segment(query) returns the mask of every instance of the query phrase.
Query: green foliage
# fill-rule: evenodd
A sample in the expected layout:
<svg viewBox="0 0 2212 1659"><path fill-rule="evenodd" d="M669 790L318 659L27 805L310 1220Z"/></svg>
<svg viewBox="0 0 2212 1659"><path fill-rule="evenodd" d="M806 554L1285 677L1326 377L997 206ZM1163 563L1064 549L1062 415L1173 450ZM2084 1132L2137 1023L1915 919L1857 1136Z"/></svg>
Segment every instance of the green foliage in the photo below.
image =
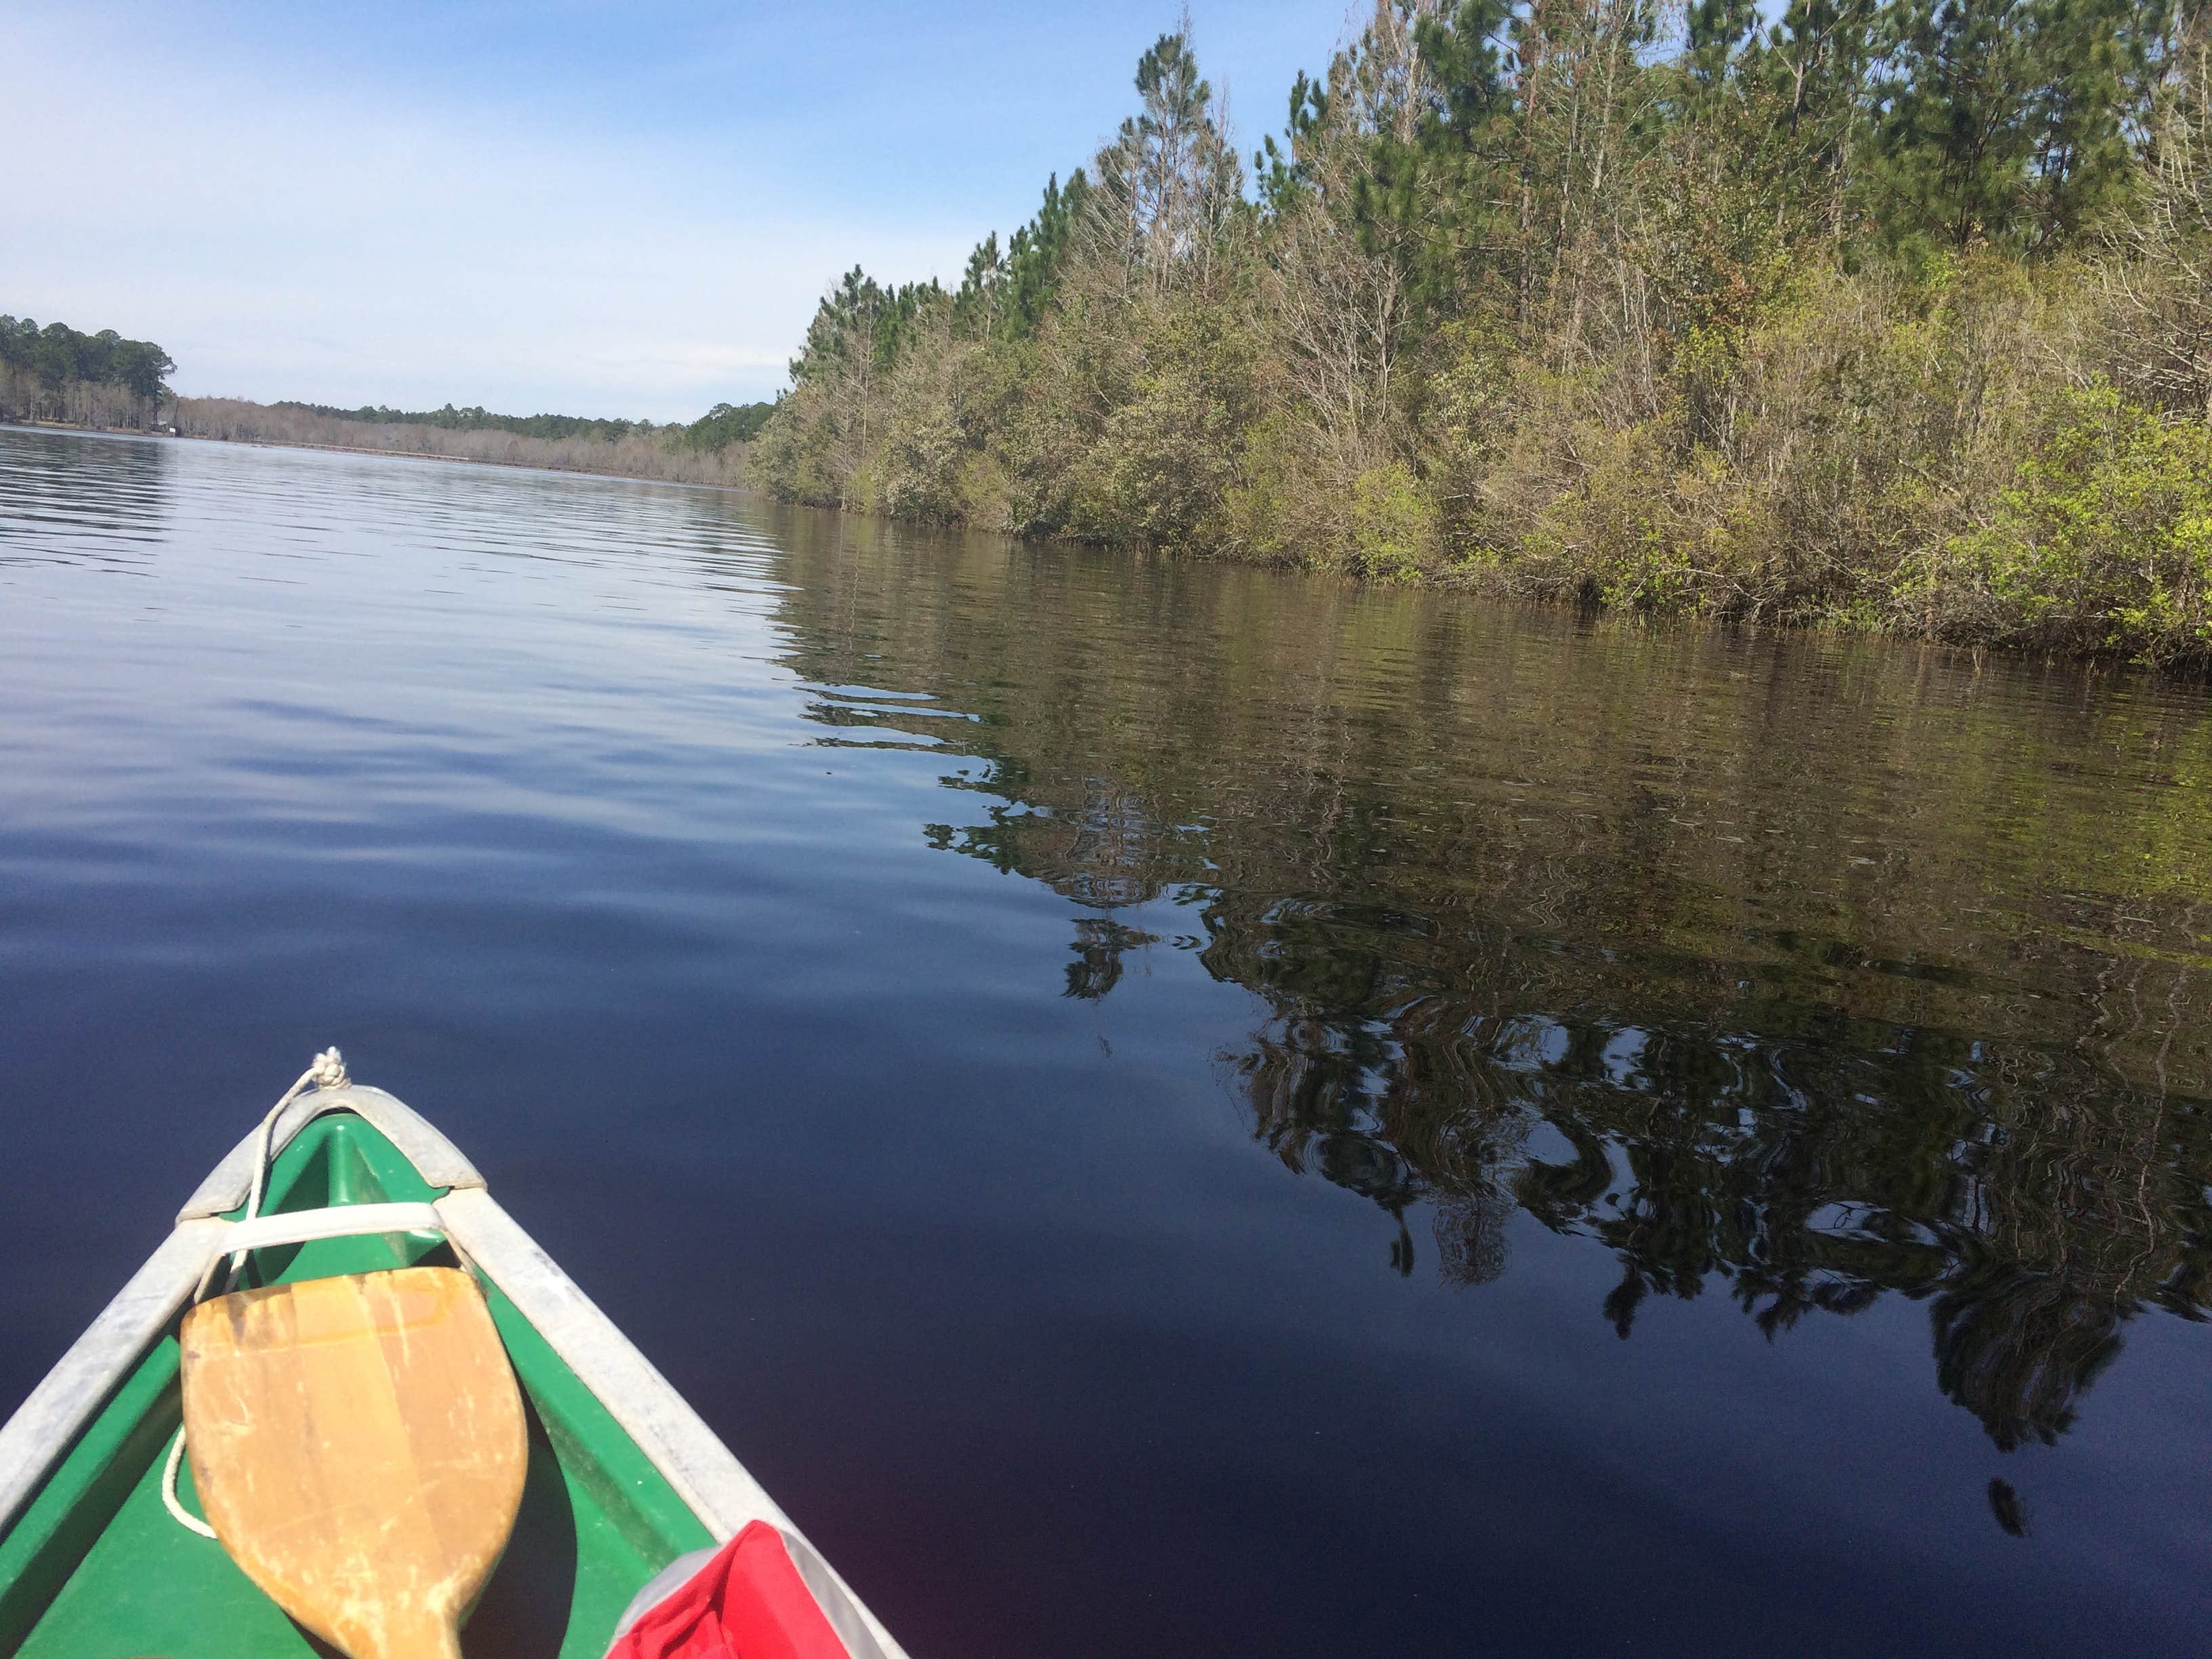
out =
<svg viewBox="0 0 2212 1659"><path fill-rule="evenodd" d="M1361 472L1353 483L1352 497L1354 546L1361 574L1385 580L1412 580L1425 574L1431 563L1437 544L1437 507L1407 465L1394 460Z"/></svg>
<svg viewBox="0 0 2212 1659"><path fill-rule="evenodd" d="M1917 239L1952 249L2012 237L2023 209L2027 168L2033 143L2028 118L2035 57L2029 24L2032 0L1898 0L1885 17L1887 74L1875 89L1879 110L1873 135L1880 166L1873 179L1884 222L1895 240Z"/></svg>
<svg viewBox="0 0 2212 1659"><path fill-rule="evenodd" d="M1064 265L1072 251L1075 228L1082 222L1087 208L1089 181L1083 169L1076 168L1064 189L1058 185L1056 174L1048 179L1040 211L1030 223L1016 230L1009 242L1006 263L1006 294L1001 326L1012 338L1033 336L1057 290Z"/></svg>
<svg viewBox="0 0 2212 1659"><path fill-rule="evenodd" d="M119 386L138 398L156 398L167 392L163 381L177 367L166 351L152 342L125 339L111 328L89 336L58 322L40 328L33 319L0 315L0 364L28 374L49 388L70 381Z"/></svg>
<svg viewBox="0 0 2212 1659"><path fill-rule="evenodd" d="M1098 541L1686 612L2211 661L2197 563L2203 509L2189 483L2212 417L2212 58L2194 0L1692 0L1669 41L1656 0L1377 0L1321 74L1297 77L1283 129L1254 152L1252 198L1185 35L1162 35L1138 64L1135 112L1010 239L985 238L957 285L885 288L855 270L824 301L754 451L757 479L784 497Z"/></svg>
<svg viewBox="0 0 2212 1659"><path fill-rule="evenodd" d="M1249 414L1251 341L1231 308L1200 302L1149 308L1134 318L1134 371L1075 465L1065 530L1088 538L1170 550L1212 550L1221 533L1216 520L1224 494L1233 481Z"/></svg>
<svg viewBox="0 0 2212 1659"><path fill-rule="evenodd" d="M479 406L457 407L450 404L432 411L408 411L378 404L349 409L287 400L270 406L330 419L374 425L422 427L447 432L495 432L556 442L575 441L612 445L632 436L652 437L656 434L675 448L717 454L732 445L746 443L757 436L777 406L775 403L717 404L707 415L686 425L659 428L651 422L575 416L543 413L523 416L498 414Z"/></svg>
<svg viewBox="0 0 2212 1659"><path fill-rule="evenodd" d="M751 453L752 476L781 499L811 505L837 507L846 503L845 482L850 472L841 474L833 463L840 434L839 419L823 400L799 386L779 401L776 416L764 426Z"/></svg>
<svg viewBox="0 0 2212 1659"><path fill-rule="evenodd" d="M964 337L1021 339L1033 336L1057 291L1064 267L1073 250L1075 232L1086 211L1091 182L1082 168L1077 168L1063 189L1056 173L1049 177L1037 215L1012 234L1002 253L995 231L974 250L953 301L953 324Z"/></svg>
<svg viewBox="0 0 2212 1659"><path fill-rule="evenodd" d="M650 422L544 414L520 416L491 413L481 406L457 407L449 403L436 410L407 411L377 404L349 409L284 399L271 406L298 410L327 418L374 424L417 425L450 431L495 431L554 441L575 438L611 442L633 432L653 430Z"/></svg>
<svg viewBox="0 0 2212 1659"><path fill-rule="evenodd" d="M953 295L953 317L957 325L969 337L996 335L1004 325L1009 276L1006 258L1000 252L995 231L971 252L961 284Z"/></svg>
<svg viewBox="0 0 2212 1659"><path fill-rule="evenodd" d="M736 406L726 402L715 404L706 416L682 428L679 442L687 448L719 453L732 444L748 442L757 435L777 407L774 402L757 402Z"/></svg>
<svg viewBox="0 0 2212 1659"><path fill-rule="evenodd" d="M1874 185L1878 214L1892 241L1965 248L1978 240L2049 249L2078 236L2125 192L2136 162L2128 130L2148 114L2148 70L2169 9L2142 0L1893 0L1883 19L1886 72L1875 87Z"/></svg>
<svg viewBox="0 0 2212 1659"><path fill-rule="evenodd" d="M2106 384L2061 396L2051 428L1997 500L1990 522L1948 544L1944 568L1922 580L1966 580L1996 601L1993 634L2019 642L2131 649L2153 662L2201 658L2212 649L2212 432L2202 422L2172 421L2126 403Z"/></svg>

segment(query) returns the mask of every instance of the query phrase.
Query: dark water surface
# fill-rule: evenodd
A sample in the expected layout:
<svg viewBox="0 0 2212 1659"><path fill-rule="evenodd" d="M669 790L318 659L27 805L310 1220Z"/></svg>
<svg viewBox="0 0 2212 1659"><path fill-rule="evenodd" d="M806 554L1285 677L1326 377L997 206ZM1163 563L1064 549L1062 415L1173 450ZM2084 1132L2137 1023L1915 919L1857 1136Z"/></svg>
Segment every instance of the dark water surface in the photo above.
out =
<svg viewBox="0 0 2212 1659"><path fill-rule="evenodd" d="M447 1127L509 1206L696 1403L921 1659L992 1655L2173 1654L2205 1650L2212 1595L2212 705L2201 690L1886 647L1638 630L1244 572L908 532L708 492L403 460L0 431L0 1120L5 1151L0 1410L13 1407L153 1245L194 1182L322 1044Z"/></svg>

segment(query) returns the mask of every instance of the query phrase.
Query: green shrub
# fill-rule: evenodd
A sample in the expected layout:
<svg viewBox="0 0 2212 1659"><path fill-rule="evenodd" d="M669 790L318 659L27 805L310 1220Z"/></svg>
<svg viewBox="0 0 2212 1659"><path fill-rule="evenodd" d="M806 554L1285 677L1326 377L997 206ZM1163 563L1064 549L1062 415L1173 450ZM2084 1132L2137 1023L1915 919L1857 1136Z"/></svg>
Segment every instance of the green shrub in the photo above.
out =
<svg viewBox="0 0 2212 1659"><path fill-rule="evenodd" d="M2063 396L2051 428L2034 453L2019 465L2015 484L2000 494L1987 525L1952 539L1927 581L1968 586L1984 598L1985 631L2010 642L2126 651L2151 662L2212 657L2212 428L2201 421L2169 419L2125 401L2108 385L2100 383Z"/></svg>
<svg viewBox="0 0 2212 1659"><path fill-rule="evenodd" d="M1351 507L1352 546L1358 570L1370 577L1401 581L1419 579L1434 562L1437 544L1437 516L1435 505L1409 466L1393 460L1360 472L1352 486Z"/></svg>

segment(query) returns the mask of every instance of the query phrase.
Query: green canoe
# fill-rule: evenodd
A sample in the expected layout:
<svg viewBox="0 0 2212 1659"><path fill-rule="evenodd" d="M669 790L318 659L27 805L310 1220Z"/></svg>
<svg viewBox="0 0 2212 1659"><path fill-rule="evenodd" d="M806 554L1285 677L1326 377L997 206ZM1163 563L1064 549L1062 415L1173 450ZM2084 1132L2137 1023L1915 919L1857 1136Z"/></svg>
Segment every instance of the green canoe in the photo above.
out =
<svg viewBox="0 0 2212 1659"><path fill-rule="evenodd" d="M345 1083L301 1094L272 1118L259 1236L318 1231L314 1211L363 1205L412 1205L388 1214L409 1231L270 1245L253 1252L255 1277L269 1284L430 1262L475 1269L526 1401L531 1443L522 1510L507 1550L463 1632L470 1655L602 1659L619 1618L640 1589L677 1557L730 1538L755 1519L780 1528L794 1562L854 1659L904 1659L896 1643L696 1413L491 1196L471 1164L422 1118L384 1091ZM217 1167L180 1213L175 1229L0 1431L0 1653L30 1659L258 1659L326 1654L251 1583L216 1541L179 1522L164 1500L164 1468L180 1424L178 1324L210 1261L228 1252L264 1154L257 1131ZM198 1516L187 1459L174 1497Z"/></svg>

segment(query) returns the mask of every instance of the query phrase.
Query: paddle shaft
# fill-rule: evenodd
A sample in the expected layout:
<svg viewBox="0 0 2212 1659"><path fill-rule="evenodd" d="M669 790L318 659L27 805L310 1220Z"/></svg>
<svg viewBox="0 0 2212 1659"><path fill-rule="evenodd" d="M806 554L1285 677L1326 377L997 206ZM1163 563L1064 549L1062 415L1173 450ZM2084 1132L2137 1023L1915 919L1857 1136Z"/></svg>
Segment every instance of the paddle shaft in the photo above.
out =
<svg viewBox="0 0 2212 1659"><path fill-rule="evenodd" d="M379 1632L374 1637L360 1636L346 1650L351 1659L464 1659L456 1629L450 1620L434 1616L412 1620L397 1611L387 1613Z"/></svg>

